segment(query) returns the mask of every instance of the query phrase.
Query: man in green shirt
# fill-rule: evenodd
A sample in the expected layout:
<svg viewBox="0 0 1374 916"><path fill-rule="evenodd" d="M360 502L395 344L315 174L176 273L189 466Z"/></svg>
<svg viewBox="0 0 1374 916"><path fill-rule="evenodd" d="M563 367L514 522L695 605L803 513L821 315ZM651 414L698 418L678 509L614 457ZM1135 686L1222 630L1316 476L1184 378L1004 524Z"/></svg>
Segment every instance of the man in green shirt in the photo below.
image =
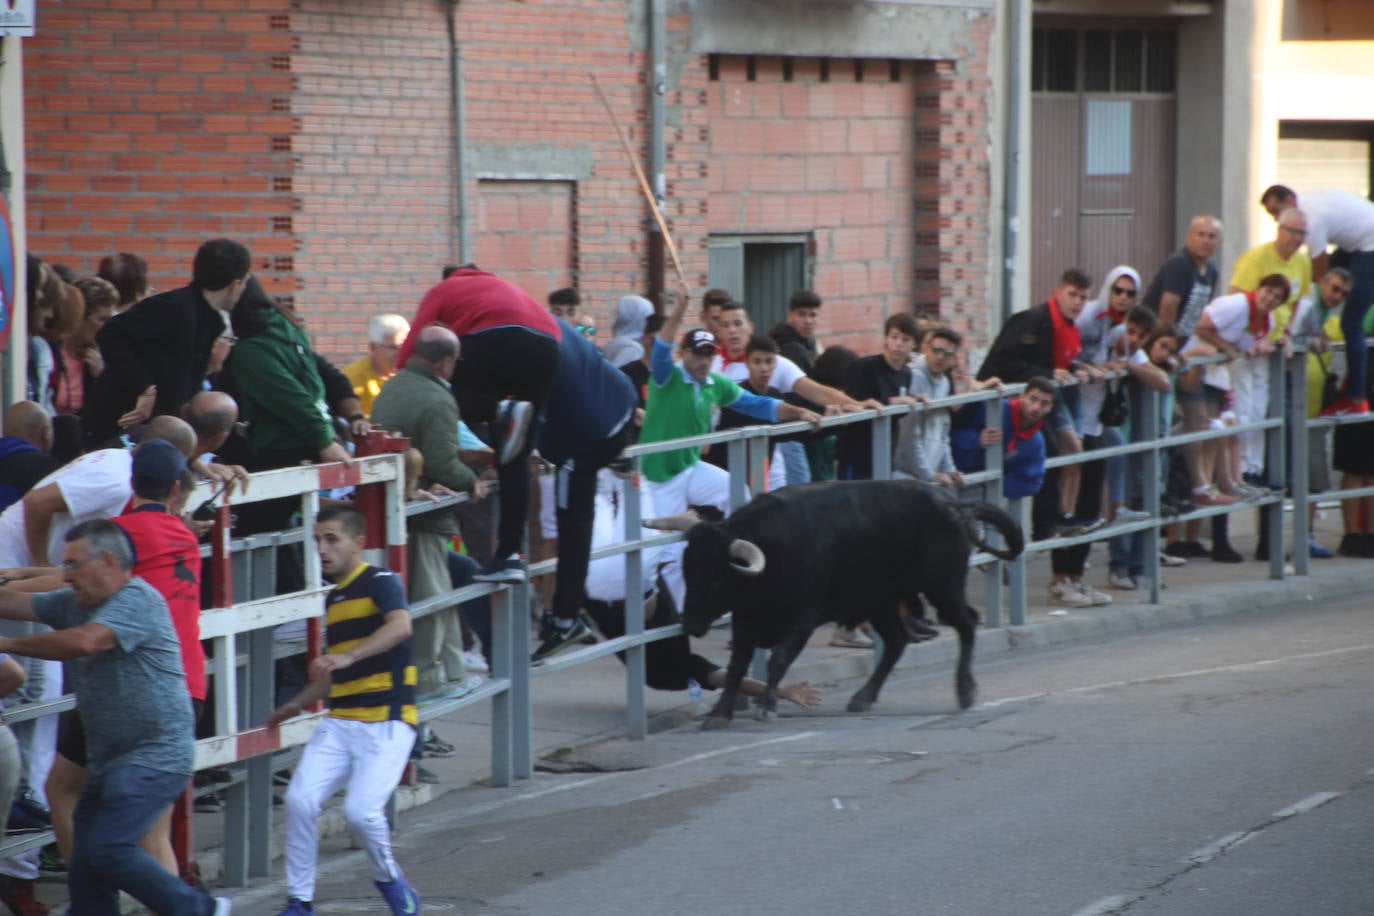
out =
<svg viewBox="0 0 1374 916"><path fill-rule="evenodd" d="M715 336L707 330L690 330L683 339L681 363L673 363L672 344L686 308L687 297L679 292L653 345L647 403L640 443L645 444L701 435L710 431L712 410L727 407L768 424L782 420L806 420L818 426L822 417L812 411L772 398L751 394L723 376L709 371L718 349ZM711 505L729 513L729 473L701 460L700 446L690 446L643 456L641 468L657 514L668 516L684 512L689 505ZM681 563L685 543L677 543L665 550L662 574L678 608L684 607L685 589Z"/></svg>

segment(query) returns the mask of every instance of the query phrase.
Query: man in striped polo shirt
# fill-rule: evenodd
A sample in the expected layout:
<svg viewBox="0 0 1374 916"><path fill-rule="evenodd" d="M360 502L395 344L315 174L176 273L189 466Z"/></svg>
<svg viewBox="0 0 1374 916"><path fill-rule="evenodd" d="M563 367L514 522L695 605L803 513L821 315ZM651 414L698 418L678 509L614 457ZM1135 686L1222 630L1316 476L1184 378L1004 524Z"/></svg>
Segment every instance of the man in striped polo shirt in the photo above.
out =
<svg viewBox="0 0 1374 916"><path fill-rule="evenodd" d="M276 709L265 723L272 728L328 696L329 713L308 742L286 794L286 852L289 901L281 916L312 914L318 840L316 822L322 803L346 785L343 813L355 840L369 855L376 885L394 914L418 914L421 902L393 859L384 806L402 775L415 740L418 718L415 702L416 670L412 661L411 624L403 583L395 573L361 562L366 525L362 513L350 505L331 505L320 511L313 531L324 577L335 585L326 599L326 652L309 665L310 682L294 699Z"/></svg>

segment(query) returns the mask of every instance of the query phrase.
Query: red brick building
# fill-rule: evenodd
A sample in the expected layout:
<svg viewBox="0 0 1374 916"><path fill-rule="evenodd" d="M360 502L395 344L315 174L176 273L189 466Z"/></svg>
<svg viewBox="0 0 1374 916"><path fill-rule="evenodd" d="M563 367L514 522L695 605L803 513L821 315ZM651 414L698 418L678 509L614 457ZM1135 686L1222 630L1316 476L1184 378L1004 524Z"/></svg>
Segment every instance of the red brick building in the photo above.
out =
<svg viewBox="0 0 1374 916"><path fill-rule="evenodd" d="M129 249L147 256L160 288L183 282L196 244L216 234L240 238L253 249L258 274L306 315L320 351L344 359L360 350L365 318L380 309L409 313L444 263L466 258L510 276L539 298L554 286L577 285L603 329L616 297L652 289L652 220L590 79L595 72L648 171L656 11L661 10L664 211L692 286L728 285L757 311L761 324L785 309L785 293L804 283L823 295L822 339L872 352L885 314L914 308L938 313L985 346L993 310L991 53L996 18L990 0L933 3L587 0L421 2L414 0L68 0L40 8L38 35L25 43L28 250L86 272L107 252Z"/></svg>

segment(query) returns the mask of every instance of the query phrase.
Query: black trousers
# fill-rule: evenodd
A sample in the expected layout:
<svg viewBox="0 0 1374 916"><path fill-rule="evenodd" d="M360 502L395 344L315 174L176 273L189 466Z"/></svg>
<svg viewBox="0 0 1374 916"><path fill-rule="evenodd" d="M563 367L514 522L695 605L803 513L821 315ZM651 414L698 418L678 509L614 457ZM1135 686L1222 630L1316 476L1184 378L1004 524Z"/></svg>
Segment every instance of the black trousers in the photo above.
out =
<svg viewBox="0 0 1374 916"><path fill-rule="evenodd" d="M537 415L552 388L559 364L559 342L551 337L523 327L500 327L460 337L460 359L452 376L453 394L458 404L461 419L470 424L492 422L501 399L509 398L531 402ZM521 551L530 503L528 461L535 437L532 433L522 452L507 463L498 467L500 516L494 557L505 557Z"/></svg>
<svg viewBox="0 0 1374 916"><path fill-rule="evenodd" d="M708 660L691 652L689 639L684 635L645 644L646 674L646 685L654 689L679 691L687 689L689 679L696 680L704 689L708 689L708 679L719 667ZM624 600L611 602L588 600L584 606L604 638L613 639L626 634ZM671 597L665 588L660 587L654 595L645 598L645 630L669 625L679 622ZM616 654L624 662L624 652Z"/></svg>
<svg viewBox="0 0 1374 916"><path fill-rule="evenodd" d="M569 620L575 619L585 596L585 583L589 565L595 513L595 500L598 472L623 452L627 443L631 424L627 422L619 431L591 446L559 465L555 477L555 513L558 531L558 563L555 576L555 589L551 611L554 617Z"/></svg>

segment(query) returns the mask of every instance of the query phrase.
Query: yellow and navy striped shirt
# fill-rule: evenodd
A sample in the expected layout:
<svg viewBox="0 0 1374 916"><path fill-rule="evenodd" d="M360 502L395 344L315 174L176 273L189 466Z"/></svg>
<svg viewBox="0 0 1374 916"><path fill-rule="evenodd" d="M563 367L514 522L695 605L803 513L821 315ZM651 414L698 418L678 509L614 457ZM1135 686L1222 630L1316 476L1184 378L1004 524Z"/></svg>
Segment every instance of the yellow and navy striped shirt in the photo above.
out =
<svg viewBox="0 0 1374 916"><path fill-rule="evenodd" d="M369 722L400 720L417 727L418 717L415 701L416 669L412 660L412 641L408 638L387 651L359 661L345 669L334 671L329 700L330 715L337 718ZM403 584L396 573L361 563L350 575L336 585L326 598L326 634L327 652L333 654L346 651L373 634L382 626L389 611L408 608Z"/></svg>

